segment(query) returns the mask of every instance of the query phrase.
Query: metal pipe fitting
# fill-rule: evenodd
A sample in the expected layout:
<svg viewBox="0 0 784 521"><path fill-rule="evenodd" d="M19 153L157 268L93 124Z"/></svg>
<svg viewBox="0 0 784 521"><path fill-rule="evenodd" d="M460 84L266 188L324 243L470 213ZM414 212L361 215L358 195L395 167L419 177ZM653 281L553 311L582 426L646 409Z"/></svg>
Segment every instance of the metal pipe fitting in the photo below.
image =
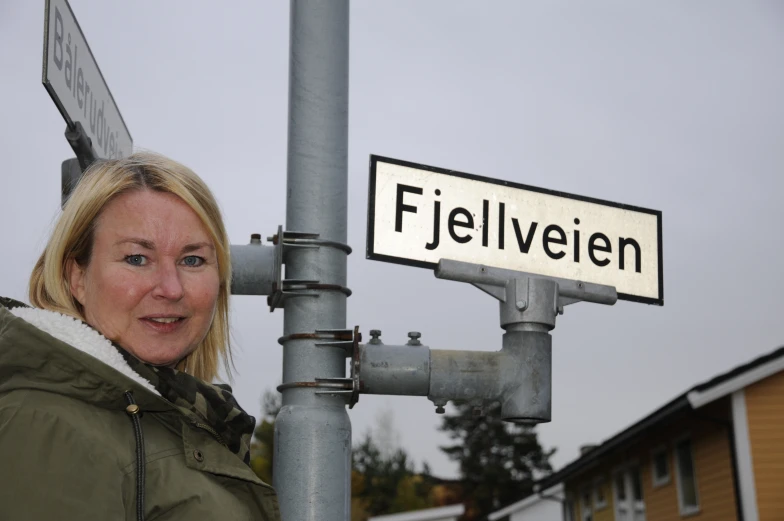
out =
<svg viewBox="0 0 784 521"><path fill-rule="evenodd" d="M232 295L270 295L273 291L273 286L276 280L275 267L275 246L261 245L260 238L252 237L249 245L230 245L232 272L231 291Z"/></svg>
<svg viewBox="0 0 784 521"><path fill-rule="evenodd" d="M537 423L551 421L551 336L546 331L510 330L503 335L502 351L493 352L450 350L432 350L427 346L359 344L359 387L363 394L426 396L437 405L453 400L473 402L482 405L497 401L502 404L502 418L507 421Z"/></svg>
<svg viewBox="0 0 784 521"><path fill-rule="evenodd" d="M429 399L435 403L451 400L464 401L486 404L496 401L502 403L502 417L505 421L538 423L551 421L551 337L547 332L525 331L511 331L503 334L503 349L497 352L438 350L431 351L431 373Z"/></svg>
<svg viewBox="0 0 784 521"><path fill-rule="evenodd" d="M431 351L427 346L394 345L376 344L368 343L359 347L360 387L362 393L369 394L427 396L430 388L431 374Z"/></svg>
<svg viewBox="0 0 784 521"><path fill-rule="evenodd" d="M480 406L500 401L502 418L506 421L531 424L551 421L552 355L552 340L549 331L555 327L556 318L565 305L580 301L613 304L617 299L616 288L570 280L543 277L499 268L442 259L435 271L436 277L470 283L497 299L500 305L500 324L504 331L501 350L496 352L445 350L431 350L423 345L418 347L420 332L409 332L410 342L405 346L360 345L353 383L360 393L409 395L427 395L441 414L448 400L465 401Z"/></svg>

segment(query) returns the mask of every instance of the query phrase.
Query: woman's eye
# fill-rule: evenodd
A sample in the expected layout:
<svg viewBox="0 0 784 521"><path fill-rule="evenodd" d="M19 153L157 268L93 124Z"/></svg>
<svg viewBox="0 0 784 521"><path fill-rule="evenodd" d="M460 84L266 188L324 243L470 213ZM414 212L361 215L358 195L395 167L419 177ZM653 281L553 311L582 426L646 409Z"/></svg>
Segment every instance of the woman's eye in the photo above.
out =
<svg viewBox="0 0 784 521"><path fill-rule="evenodd" d="M205 261L205 259L201 257L197 256L188 256L183 259L183 264L189 267L199 267L203 265Z"/></svg>
<svg viewBox="0 0 784 521"><path fill-rule="evenodd" d="M146 256L135 254L137 255L129 255L125 257L125 261L129 264L135 266L142 266L146 264Z"/></svg>

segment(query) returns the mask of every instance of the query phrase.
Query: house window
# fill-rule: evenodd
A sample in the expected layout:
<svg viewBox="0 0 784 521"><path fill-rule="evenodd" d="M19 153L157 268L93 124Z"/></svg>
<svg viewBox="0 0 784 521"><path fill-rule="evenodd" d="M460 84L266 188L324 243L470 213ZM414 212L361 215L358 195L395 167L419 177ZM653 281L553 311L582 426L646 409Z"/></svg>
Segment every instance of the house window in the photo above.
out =
<svg viewBox="0 0 784 521"><path fill-rule="evenodd" d="M638 466L630 467L629 474L630 480L633 500L637 503L643 503L643 496L641 478L640 470Z"/></svg>
<svg viewBox="0 0 784 521"><path fill-rule="evenodd" d="M665 485L670 482L670 474L668 456L666 447L663 446L655 449L652 453L652 478L653 486L657 487Z"/></svg>
<svg viewBox="0 0 784 521"><path fill-rule="evenodd" d="M615 519L620 521L641 520L645 520L645 505L639 464L633 463L617 469L613 476L613 487L615 494L615 501L614 505L615 515Z"/></svg>
<svg viewBox="0 0 784 521"><path fill-rule="evenodd" d="M607 507L606 486L606 482L604 478L599 478L595 481L594 488L594 505L597 510Z"/></svg>
<svg viewBox="0 0 784 521"><path fill-rule="evenodd" d="M582 492L581 497L581 517L582 521L593 521L592 497L592 492L590 487L586 487Z"/></svg>
<svg viewBox="0 0 784 521"><path fill-rule="evenodd" d="M614 481L615 479L616 502L626 502L626 490L625 483L624 474L619 472L620 473L615 474Z"/></svg>
<svg viewBox="0 0 784 521"><path fill-rule="evenodd" d="M679 441L675 444L676 474L677 478L679 503L681 515L687 515L699 511L699 502L693 454L693 450L691 440L687 438Z"/></svg>
<svg viewBox="0 0 784 521"><path fill-rule="evenodd" d="M564 521L575 521L574 510L574 504L572 500L568 500L563 503Z"/></svg>

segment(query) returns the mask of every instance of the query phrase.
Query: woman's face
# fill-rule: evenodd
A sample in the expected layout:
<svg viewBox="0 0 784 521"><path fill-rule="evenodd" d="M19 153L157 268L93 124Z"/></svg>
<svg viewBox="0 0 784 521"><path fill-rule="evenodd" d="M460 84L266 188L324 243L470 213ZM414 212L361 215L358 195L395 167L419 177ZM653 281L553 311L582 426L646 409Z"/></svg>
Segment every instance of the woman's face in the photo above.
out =
<svg viewBox="0 0 784 521"><path fill-rule="evenodd" d="M85 320L106 337L115 342L138 358L151 364L172 366L196 349L206 335L214 317L220 284L216 253L211 239L197 215L178 197L172 194L143 190L120 195L107 205L97 219L91 256L88 266L80 266L74 261L69 268L71 292L84 308Z"/></svg>

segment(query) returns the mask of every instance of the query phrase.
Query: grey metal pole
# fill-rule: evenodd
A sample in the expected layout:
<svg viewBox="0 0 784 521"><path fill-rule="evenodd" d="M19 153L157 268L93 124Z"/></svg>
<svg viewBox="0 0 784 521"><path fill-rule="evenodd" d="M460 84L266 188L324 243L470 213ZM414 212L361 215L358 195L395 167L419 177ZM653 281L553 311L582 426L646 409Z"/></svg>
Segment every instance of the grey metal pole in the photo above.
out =
<svg viewBox="0 0 784 521"><path fill-rule="evenodd" d="M347 291L336 290L346 286L346 249L330 243L345 244L347 237L348 69L349 45L349 0L291 0L290 25L288 168L286 230L318 234L324 244L318 247L292 248L285 253L286 279L318 282L322 287L310 285L308 295L287 297L284 304L283 371L283 405L275 424L274 484L278 492L283 521L344 521L350 518L350 474L351 428L343 397L321 394L313 383L319 378L340 378L345 376L346 352L338 347L317 347L316 330L345 329Z"/></svg>

